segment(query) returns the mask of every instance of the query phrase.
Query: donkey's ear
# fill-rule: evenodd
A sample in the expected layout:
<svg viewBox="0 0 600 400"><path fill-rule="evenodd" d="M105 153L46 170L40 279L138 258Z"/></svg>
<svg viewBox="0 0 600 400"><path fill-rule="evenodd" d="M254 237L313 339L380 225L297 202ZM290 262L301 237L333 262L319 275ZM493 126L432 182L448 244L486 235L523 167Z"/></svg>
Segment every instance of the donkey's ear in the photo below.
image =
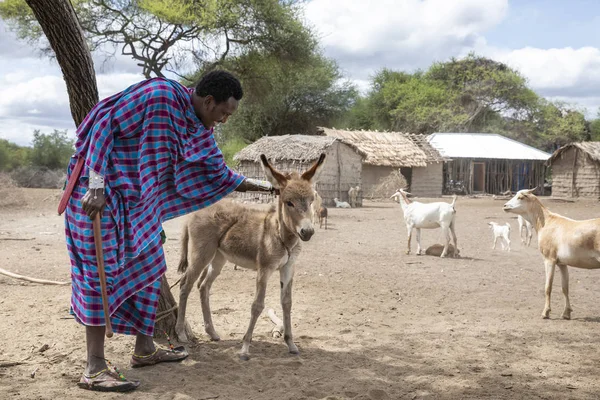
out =
<svg viewBox="0 0 600 400"><path fill-rule="evenodd" d="M324 165L324 161L326 156L325 153L322 153L317 161L310 169L303 173L301 177L305 180L311 182L317 179Z"/></svg>
<svg viewBox="0 0 600 400"><path fill-rule="evenodd" d="M282 174L273 168L269 162L264 154L261 154L260 157L262 165L264 171L268 181L272 184L274 188L279 189L283 189L287 185L288 179Z"/></svg>

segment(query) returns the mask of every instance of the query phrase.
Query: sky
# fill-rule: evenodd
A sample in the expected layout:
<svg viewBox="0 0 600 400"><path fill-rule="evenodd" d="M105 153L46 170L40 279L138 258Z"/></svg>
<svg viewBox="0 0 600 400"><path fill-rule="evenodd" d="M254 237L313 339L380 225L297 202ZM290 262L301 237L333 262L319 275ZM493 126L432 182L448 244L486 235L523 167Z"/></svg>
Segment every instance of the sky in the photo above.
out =
<svg viewBox="0 0 600 400"><path fill-rule="evenodd" d="M374 0L369 3L355 0L310 0L305 7L304 19L317 33L325 55L337 61L346 78L353 80L362 91L368 90L370 77L383 68L411 71L427 68L432 62L447 60L451 57L463 57L471 52L503 62L520 71L528 80L531 87L539 94L550 99L565 101L577 106L590 117L595 117L600 105L600 1L592 0L514 0ZM59 68L54 61L40 56L36 49L17 39L0 20L0 137L22 145L29 145L36 129L47 132L57 129L66 129L74 137L75 128L71 118L65 85ZM102 54L94 54L94 60L101 99L143 79L135 62L120 55L105 63Z"/></svg>

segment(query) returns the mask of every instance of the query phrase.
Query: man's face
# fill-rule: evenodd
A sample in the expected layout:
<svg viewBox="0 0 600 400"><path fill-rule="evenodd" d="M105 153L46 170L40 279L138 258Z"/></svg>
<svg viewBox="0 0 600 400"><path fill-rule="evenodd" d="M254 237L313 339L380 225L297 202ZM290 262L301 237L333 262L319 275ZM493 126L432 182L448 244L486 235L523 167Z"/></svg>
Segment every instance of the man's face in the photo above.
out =
<svg viewBox="0 0 600 400"><path fill-rule="evenodd" d="M206 126L207 129L213 128L217 123L226 123L227 119L237 110L239 101L232 97L231 97L226 101L219 103L218 104L212 96L207 96L206 101L206 107L207 113L206 124L211 126Z"/></svg>

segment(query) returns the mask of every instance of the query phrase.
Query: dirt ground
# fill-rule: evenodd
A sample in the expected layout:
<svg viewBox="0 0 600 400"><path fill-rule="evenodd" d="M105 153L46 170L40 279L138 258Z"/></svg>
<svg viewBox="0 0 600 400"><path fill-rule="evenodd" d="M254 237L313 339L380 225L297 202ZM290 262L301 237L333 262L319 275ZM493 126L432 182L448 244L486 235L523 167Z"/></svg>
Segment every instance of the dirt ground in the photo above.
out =
<svg viewBox="0 0 600 400"><path fill-rule="evenodd" d="M190 296L188 318L201 342L190 349L191 357L179 364L166 364L131 370L128 364L134 338L119 335L107 340L107 357L129 377L142 380L142 386L126 398L139 399L585 399L598 398L600 391L600 308L600 272L570 269L573 321L560 320L564 300L560 290L560 274L556 273L550 321L540 318L544 301L544 268L535 237L530 248L523 248L518 238L516 218L501 211L502 200L458 198L457 232L462 259L443 259L427 256L405 255L406 232L399 204L366 202L363 209L330 209L329 230L318 230L312 240L305 245L297 264L292 318L300 356L289 355L283 340L271 338L272 325L265 312L257 324L249 362L240 361L237 354L249 319L256 274L227 265L213 287L211 301L215 325L223 340L211 343L204 334L198 296ZM68 317L70 286L43 286L0 276L0 363L24 360L24 364L0 368L0 399L108 399L123 396L88 392L75 387L85 364L84 330ZM17 273L53 280L69 280L69 262L64 244L63 219L55 214L60 191L27 189L19 206L0 209L0 266ZM577 219L600 216L599 202L563 203L543 200L552 210ZM176 266L179 258L179 228L182 218L165 223L170 282L177 280ZM486 223L493 220L512 223L512 252L492 251L492 235ZM271 280L265 305L281 316L277 277ZM422 231L424 247L441 241L439 230Z"/></svg>

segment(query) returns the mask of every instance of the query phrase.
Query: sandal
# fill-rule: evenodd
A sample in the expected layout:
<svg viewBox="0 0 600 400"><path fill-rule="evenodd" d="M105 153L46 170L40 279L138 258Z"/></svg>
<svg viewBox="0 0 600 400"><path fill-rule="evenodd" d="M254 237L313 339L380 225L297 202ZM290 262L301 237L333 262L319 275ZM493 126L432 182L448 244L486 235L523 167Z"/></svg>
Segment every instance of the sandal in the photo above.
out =
<svg viewBox="0 0 600 400"><path fill-rule="evenodd" d="M128 380L121 374L116 371L114 371L107 368L93 375L84 374L77 384L80 388L93 391L108 392L127 392L136 389L140 384L140 382L136 380Z"/></svg>
<svg viewBox="0 0 600 400"><path fill-rule="evenodd" d="M131 368L137 368L154 365L159 363L166 362L176 362L181 361L190 356L186 349L182 346L177 347L170 350L162 349L157 346L155 351L152 354L144 356L132 355L131 364Z"/></svg>

